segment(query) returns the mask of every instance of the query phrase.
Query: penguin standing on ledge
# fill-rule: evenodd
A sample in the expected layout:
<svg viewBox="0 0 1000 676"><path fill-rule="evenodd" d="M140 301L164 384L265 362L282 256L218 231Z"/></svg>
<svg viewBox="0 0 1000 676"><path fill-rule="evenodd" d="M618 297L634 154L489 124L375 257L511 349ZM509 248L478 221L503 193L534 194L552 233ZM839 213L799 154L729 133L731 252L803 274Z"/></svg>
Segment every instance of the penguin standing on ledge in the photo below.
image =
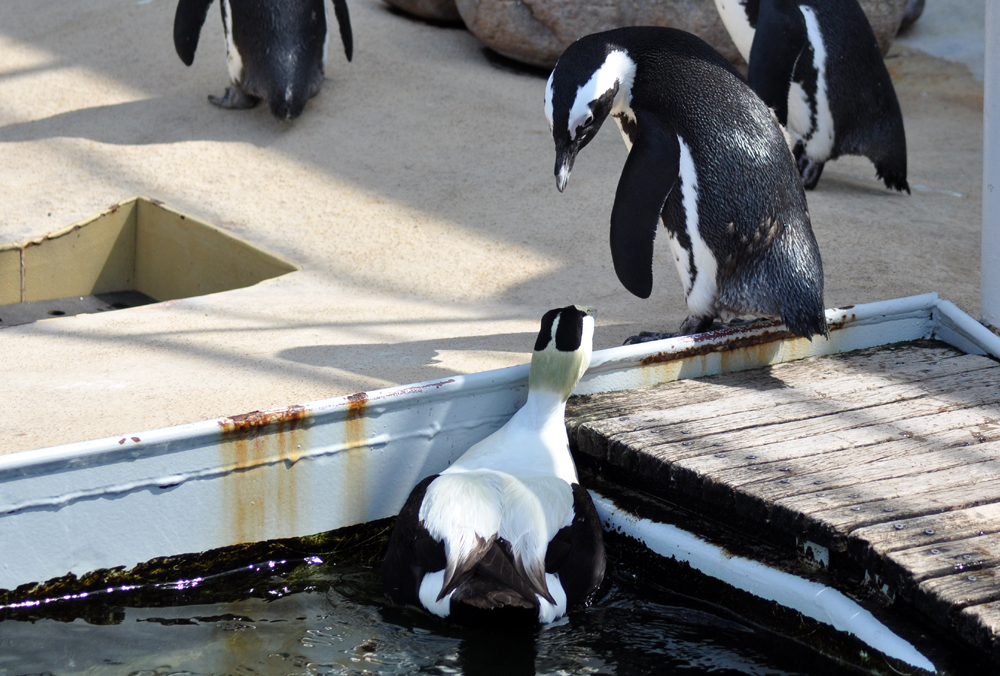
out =
<svg viewBox="0 0 1000 676"><path fill-rule="evenodd" d="M600 586L606 567L601 524L588 492L580 486L570 452L564 418L566 400L590 364L594 323L593 310L571 306L545 313L530 364L528 400L502 428L470 448L447 469L420 482L411 493L396 521L382 568L383 580L394 603L420 605L431 613L465 622L553 622L575 604L583 602Z"/></svg>
<svg viewBox="0 0 1000 676"><path fill-rule="evenodd" d="M323 82L326 52L327 26L324 0L221 0L221 8L231 83L222 97L208 96L210 102L223 108L238 109L254 107L261 99L266 99L274 116L281 120L292 120L300 115L308 99L317 94ZM182 61L189 67L193 62L201 30L212 0L180 0L175 14L174 31L175 48ZM353 39L346 0L332 0L348 62L352 59Z"/></svg>
<svg viewBox="0 0 1000 676"><path fill-rule="evenodd" d="M823 302L823 273L819 251L811 229L804 193L786 137L770 111L731 65L700 38L672 28L632 27L585 36L570 46L559 59L546 85L545 111L556 147L555 172L558 190L565 190L576 155L596 134L609 114L617 122L629 152L619 183L611 216L610 244L615 270L622 285L643 299L651 294L653 245L657 224L662 218L690 312L679 331L686 335L707 330L715 318L754 313L780 317L791 332L799 336L828 335ZM643 333L642 341L665 336Z"/></svg>
<svg viewBox="0 0 1000 676"><path fill-rule="evenodd" d="M795 142L794 151L805 188L811 190L817 185L825 162L843 155L864 155L874 163L877 175L888 188L909 193L904 125L898 101L873 31L857 0L715 0L717 8L732 39L749 65L748 82L787 127Z"/></svg>

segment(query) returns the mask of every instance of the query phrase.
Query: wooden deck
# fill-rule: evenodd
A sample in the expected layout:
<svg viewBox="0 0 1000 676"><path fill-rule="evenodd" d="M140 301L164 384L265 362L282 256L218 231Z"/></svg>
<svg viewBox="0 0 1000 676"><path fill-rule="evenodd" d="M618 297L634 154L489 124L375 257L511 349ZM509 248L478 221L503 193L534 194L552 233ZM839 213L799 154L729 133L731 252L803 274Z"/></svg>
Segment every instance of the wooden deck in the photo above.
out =
<svg viewBox="0 0 1000 676"><path fill-rule="evenodd" d="M923 342L775 365L765 369L674 382L657 387L572 398L566 417L575 451L593 457L614 478L685 505L723 515L773 541L793 545L853 577L867 577L889 595L925 616L948 634L978 648L1000 665L1000 469L1000 363L987 357L964 354L941 343Z"/></svg>

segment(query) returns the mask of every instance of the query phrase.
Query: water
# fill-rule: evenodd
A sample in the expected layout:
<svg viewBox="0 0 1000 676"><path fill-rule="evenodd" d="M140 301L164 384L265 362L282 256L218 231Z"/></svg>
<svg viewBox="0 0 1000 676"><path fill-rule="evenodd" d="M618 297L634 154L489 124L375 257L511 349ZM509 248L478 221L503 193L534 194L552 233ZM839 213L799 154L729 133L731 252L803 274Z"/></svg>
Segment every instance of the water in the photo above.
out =
<svg viewBox="0 0 1000 676"><path fill-rule="evenodd" d="M10 619L11 613L25 617L28 611L0 611L0 656L0 676L36 674L154 676L216 674L252 676L319 675L464 674L470 676L544 674L729 674L792 675L843 674L852 671L797 642L757 628L722 609L697 602L655 585L620 564L611 567L609 581L592 607L577 610L557 625L518 632L495 632L457 628L414 609L391 606L383 591L377 567L310 559L265 563L196 581L91 595L86 600L48 604L45 613L58 607L63 619Z"/></svg>

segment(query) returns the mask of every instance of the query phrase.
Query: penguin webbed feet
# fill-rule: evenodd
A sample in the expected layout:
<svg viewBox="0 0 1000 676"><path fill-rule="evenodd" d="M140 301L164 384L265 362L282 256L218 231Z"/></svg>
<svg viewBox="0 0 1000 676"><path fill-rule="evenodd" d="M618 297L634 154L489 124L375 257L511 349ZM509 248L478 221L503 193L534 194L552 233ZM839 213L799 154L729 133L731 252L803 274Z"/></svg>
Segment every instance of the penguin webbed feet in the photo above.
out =
<svg viewBox="0 0 1000 676"><path fill-rule="evenodd" d="M227 87L223 96L208 95L209 102L219 107L229 109L247 109L255 107L259 102L260 98L247 94L238 86L234 84Z"/></svg>
<svg viewBox="0 0 1000 676"><path fill-rule="evenodd" d="M623 343L623 345L628 345L644 343L676 337L683 334L675 333L667 333L659 332L641 331L639 334L628 337Z"/></svg>
<svg viewBox="0 0 1000 676"><path fill-rule="evenodd" d="M643 331L636 335L631 336L624 341L623 345L637 344L706 332L712 330L716 317L696 317L692 315L687 317L682 324L679 331L674 333ZM728 321L720 321L718 328L738 326L755 322L755 318L734 317Z"/></svg>
<svg viewBox="0 0 1000 676"><path fill-rule="evenodd" d="M690 314L682 323L678 332L672 333L642 331L638 334L627 338L623 345L627 345L643 343L672 338L685 335L691 335L704 332L710 330L715 319L714 317L698 317ZM742 321L737 319L734 323Z"/></svg>

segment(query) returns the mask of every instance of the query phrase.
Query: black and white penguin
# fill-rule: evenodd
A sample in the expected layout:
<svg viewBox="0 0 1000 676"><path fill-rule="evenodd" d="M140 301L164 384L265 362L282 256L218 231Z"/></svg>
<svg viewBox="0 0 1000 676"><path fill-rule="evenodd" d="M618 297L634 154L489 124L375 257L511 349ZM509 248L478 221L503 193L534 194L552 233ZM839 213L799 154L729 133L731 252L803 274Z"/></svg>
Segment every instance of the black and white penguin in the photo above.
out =
<svg viewBox="0 0 1000 676"><path fill-rule="evenodd" d="M267 99L274 116L282 120L292 120L300 115L308 99L317 94L323 82L326 53L327 25L324 0L220 0L227 51L227 59L231 83L222 97L209 96L209 101L218 106L231 109L252 108L262 99ZM180 0L175 14L174 31L175 48L182 61L189 67L193 62L201 30L212 0ZM353 39L346 0L332 0L347 58L352 59Z"/></svg>
<svg viewBox="0 0 1000 676"><path fill-rule="evenodd" d="M845 155L864 155L874 163L878 177L891 189L910 192L906 177L906 143L902 116L895 91L870 24L856 0L715 0L717 8L734 42L749 65L748 83L775 112L782 124L786 125L795 142L794 151L806 190L816 187L826 161Z"/></svg>
<svg viewBox="0 0 1000 676"><path fill-rule="evenodd" d="M546 85L545 110L555 144L557 188L564 191L578 151L592 140L609 114L616 120L629 151L620 179L611 216L610 244L615 270L624 287L643 299L651 294L654 235L662 217L690 313L680 329L684 335L708 330L714 318L753 313L780 317L790 331L799 336L827 335L823 298L823 275L820 254L812 231L804 194L785 135L772 114L732 65L701 39L672 28L633 27L585 36L570 46L559 59ZM646 340L665 334L644 334Z"/></svg>
<svg viewBox="0 0 1000 676"><path fill-rule="evenodd" d="M528 400L502 428L470 448L447 469L420 482L411 493L396 522L382 567L383 580L390 595L396 603L418 605L436 615L466 622L523 621L549 623L566 613L567 608L584 601L599 587L606 569L601 523L588 492L579 485L565 427L564 415L567 398L590 364L594 321L593 310L570 306L545 313L530 364Z"/></svg>

